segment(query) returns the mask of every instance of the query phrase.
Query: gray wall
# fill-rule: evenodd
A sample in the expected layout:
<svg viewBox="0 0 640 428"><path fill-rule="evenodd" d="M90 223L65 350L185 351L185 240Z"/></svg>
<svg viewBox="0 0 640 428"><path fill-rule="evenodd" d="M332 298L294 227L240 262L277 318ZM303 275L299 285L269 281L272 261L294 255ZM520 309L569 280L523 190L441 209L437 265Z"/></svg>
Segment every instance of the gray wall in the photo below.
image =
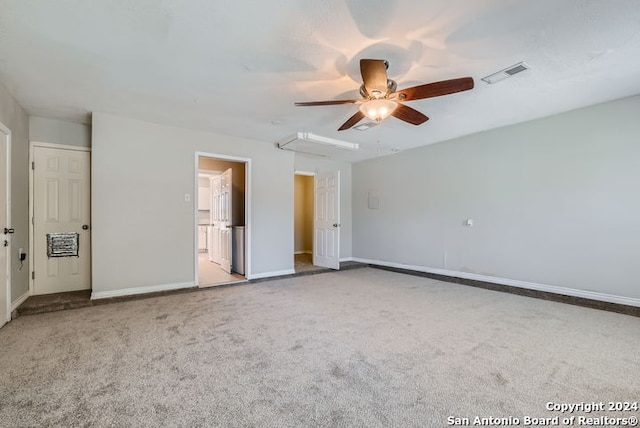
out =
<svg viewBox="0 0 640 428"><path fill-rule="evenodd" d="M29 130L28 115L6 89L0 83L0 121L11 130L11 225L15 230L15 234L11 238L11 299L12 303L28 292L28 260L25 261L23 269L19 270L18 252L20 247L28 251L28 217L29 173L28 163L29 151L28 136Z"/></svg>
<svg viewBox="0 0 640 428"><path fill-rule="evenodd" d="M170 127L94 112L92 128L92 205L93 291L98 293L139 287L195 282L194 202L195 152L201 152L251 158L251 191L250 195L251 231L251 275L293 270L293 153L277 149L271 144L209 133ZM184 202L185 192L191 195L191 203Z"/></svg>
<svg viewBox="0 0 640 428"><path fill-rule="evenodd" d="M638 184L640 179L640 95L538 120L498 129L353 165L354 257L446 271L467 273L636 299L640 299L640 233ZM367 203L369 192L379 197L379 209L369 209ZM476 221L473 227L464 226L466 218Z"/></svg>
<svg viewBox="0 0 640 428"><path fill-rule="evenodd" d="M29 137L30 141L51 143L76 146L87 147L91 147L91 126L89 125L39 117L31 116L29 119Z"/></svg>

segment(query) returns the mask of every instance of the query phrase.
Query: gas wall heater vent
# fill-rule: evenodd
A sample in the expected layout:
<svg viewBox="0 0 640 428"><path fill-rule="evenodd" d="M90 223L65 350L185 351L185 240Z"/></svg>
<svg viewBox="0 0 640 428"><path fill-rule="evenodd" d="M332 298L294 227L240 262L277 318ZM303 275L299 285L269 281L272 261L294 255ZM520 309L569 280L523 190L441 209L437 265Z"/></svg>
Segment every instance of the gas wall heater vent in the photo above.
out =
<svg viewBox="0 0 640 428"><path fill-rule="evenodd" d="M482 80L490 84L496 83L507 78L524 71L530 69L530 66L524 62L520 62L505 69L482 78Z"/></svg>

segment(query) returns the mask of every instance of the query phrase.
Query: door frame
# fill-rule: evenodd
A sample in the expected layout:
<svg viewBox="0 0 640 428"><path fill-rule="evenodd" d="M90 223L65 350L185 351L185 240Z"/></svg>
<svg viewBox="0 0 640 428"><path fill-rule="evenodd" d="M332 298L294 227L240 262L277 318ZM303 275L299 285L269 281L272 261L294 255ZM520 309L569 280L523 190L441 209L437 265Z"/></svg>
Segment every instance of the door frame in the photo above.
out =
<svg viewBox="0 0 640 428"><path fill-rule="evenodd" d="M1 227L11 227L11 141L12 134L10 129L0 122L0 133L4 134L6 141L5 155L6 159L4 167L6 176L5 190L6 202L5 200L6 220L7 224ZM9 244L6 248L7 255L6 260L6 270L7 274L5 283L2 287L6 297L6 319L0 321L0 327L11 320L11 308L12 304L11 289L11 265L12 243L10 238L7 234L7 239Z"/></svg>
<svg viewBox="0 0 640 428"><path fill-rule="evenodd" d="M311 245L312 265L316 266L315 265L315 229L315 198L316 176L316 172L307 171L299 170L294 170L294 199L295 197L295 177L296 175L312 177L314 181L313 186L313 201L314 209L312 213L312 224ZM295 212L294 215L293 229L294 227L293 239L294 257L296 253L295 250ZM294 211L295 209L295 199L294 201Z"/></svg>
<svg viewBox="0 0 640 428"><path fill-rule="evenodd" d="M246 280L252 279L251 248L251 233L252 229L251 224L251 166L252 159L248 158L205 152L196 151L194 161L194 193L193 214L194 258L194 282L195 286L199 286L198 264L198 250L197 246L198 230L198 185L199 157L204 157L246 164L245 165L245 246L244 250L245 262L245 275Z"/></svg>
<svg viewBox="0 0 640 428"><path fill-rule="evenodd" d="M67 145L62 144L31 141L29 149L29 236L29 259L29 295L34 295L34 282L33 273L35 268L34 263L35 256L33 258L35 244L34 233L34 191L34 170L33 166L34 158L34 152L36 148L46 148L64 150L82 151L91 153L91 147ZM92 186L90 183L90 205L92 199L91 194ZM90 280L92 279L91 266L90 267ZM91 171L89 178L91 183ZM92 247L89 250L92 255ZM92 246L92 239L89 244Z"/></svg>

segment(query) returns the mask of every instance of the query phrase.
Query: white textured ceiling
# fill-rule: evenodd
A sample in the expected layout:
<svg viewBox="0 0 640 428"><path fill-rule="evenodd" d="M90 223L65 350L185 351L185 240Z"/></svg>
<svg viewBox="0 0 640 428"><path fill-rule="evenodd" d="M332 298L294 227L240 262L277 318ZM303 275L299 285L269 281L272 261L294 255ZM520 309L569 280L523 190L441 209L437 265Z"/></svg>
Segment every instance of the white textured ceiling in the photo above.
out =
<svg viewBox="0 0 640 428"><path fill-rule="evenodd" d="M640 93L640 0L476 0L344 0L232 0L0 0L0 80L30 115L84 122L89 122L90 112L99 111L161 123L256 139L272 144L299 131L360 143L359 153L345 153L344 160L358 160L451 138ZM295 107L293 102L358 97L359 78L358 61L362 58L387 59L391 63L388 72L400 88L469 75L477 81L474 91L407 103L432 119L417 128L391 117L368 131L336 131L358 106ZM480 78L523 60L533 68L492 86L485 83Z"/></svg>

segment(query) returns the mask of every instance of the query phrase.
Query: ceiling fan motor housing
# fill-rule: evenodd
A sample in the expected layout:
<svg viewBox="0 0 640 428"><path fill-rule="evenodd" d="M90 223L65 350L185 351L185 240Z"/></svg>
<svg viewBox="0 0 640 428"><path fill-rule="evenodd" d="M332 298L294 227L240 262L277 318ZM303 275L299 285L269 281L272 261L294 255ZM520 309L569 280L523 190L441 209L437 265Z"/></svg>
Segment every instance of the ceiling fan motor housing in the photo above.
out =
<svg viewBox="0 0 640 428"><path fill-rule="evenodd" d="M366 99L374 99L387 98L391 94L396 91L397 85L395 81L391 79L387 79L387 89L385 93L378 91L372 91L371 95L363 83L360 87L359 91L361 96Z"/></svg>

